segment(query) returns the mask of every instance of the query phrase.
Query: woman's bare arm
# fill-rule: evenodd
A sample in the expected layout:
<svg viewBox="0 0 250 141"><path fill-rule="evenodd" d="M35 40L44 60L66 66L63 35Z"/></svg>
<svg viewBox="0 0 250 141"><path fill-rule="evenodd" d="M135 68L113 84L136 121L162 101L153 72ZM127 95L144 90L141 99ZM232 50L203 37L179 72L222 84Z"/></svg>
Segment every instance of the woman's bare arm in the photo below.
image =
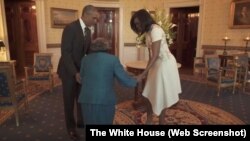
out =
<svg viewBox="0 0 250 141"><path fill-rule="evenodd" d="M145 77L145 76L148 72L149 70L153 65L157 59L159 55L160 50L161 40L157 40L159 41L156 41L152 43L152 48L151 46L152 50L152 56L150 58L146 68L143 72L141 75L140 73L141 77Z"/></svg>

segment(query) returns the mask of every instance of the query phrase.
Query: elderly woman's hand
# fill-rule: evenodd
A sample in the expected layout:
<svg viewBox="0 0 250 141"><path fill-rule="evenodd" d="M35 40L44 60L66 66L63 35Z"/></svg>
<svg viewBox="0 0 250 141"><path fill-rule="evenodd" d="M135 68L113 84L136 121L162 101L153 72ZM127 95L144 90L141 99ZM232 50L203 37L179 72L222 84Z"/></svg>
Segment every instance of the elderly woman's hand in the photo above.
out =
<svg viewBox="0 0 250 141"><path fill-rule="evenodd" d="M81 78L80 73L76 73L75 77L77 82L80 84L81 84Z"/></svg>
<svg viewBox="0 0 250 141"><path fill-rule="evenodd" d="M141 82L144 78L145 76L142 74L139 75L135 77L137 81L137 82Z"/></svg>

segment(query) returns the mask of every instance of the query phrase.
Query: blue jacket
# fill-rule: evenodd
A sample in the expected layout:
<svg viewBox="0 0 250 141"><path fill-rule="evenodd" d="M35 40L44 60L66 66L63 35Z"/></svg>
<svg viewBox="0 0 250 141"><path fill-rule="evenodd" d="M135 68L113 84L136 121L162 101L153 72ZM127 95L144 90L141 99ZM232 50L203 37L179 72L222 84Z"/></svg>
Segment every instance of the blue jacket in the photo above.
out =
<svg viewBox="0 0 250 141"><path fill-rule="evenodd" d="M133 78L128 75L121 64L119 60L116 56L109 54L105 52L99 52L95 53L91 53L82 59L81 63L81 67L80 71L82 87L81 88L80 95L78 100L80 103L99 104L112 105L116 104L116 96L114 88L115 78L122 84L125 86L130 87L135 87L137 83L136 79Z"/></svg>

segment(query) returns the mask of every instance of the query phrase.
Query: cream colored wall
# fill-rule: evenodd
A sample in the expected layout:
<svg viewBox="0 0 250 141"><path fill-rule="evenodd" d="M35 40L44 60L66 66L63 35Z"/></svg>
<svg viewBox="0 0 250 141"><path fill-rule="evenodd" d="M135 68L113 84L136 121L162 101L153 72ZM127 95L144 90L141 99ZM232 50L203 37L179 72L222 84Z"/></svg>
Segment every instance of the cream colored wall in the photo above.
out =
<svg viewBox="0 0 250 141"><path fill-rule="evenodd" d="M223 40L221 39L226 36L228 36L231 40L226 44L229 46L245 47L245 42L242 40L250 33L250 29L233 29L229 27L230 19L230 12L231 0L166 0L166 7L167 9L172 8L184 7L193 6L199 6L200 8L199 26L197 44L197 56L200 56L202 53L201 49L202 45L214 45L223 46L224 44ZM219 53L223 52L222 51L222 50L218 52Z"/></svg>
<svg viewBox="0 0 250 141"><path fill-rule="evenodd" d="M122 18L123 18L124 24L123 31L124 29L124 42L134 42L135 40L136 35L134 34L130 28L130 23L131 12L142 8L146 8L150 10L154 10L156 8L164 8L164 0L157 0L157 2L153 2L149 0L121 0L117 2L109 2L92 0L72 0L68 1L62 0L45 0L45 7L46 15L45 13L46 19L45 23L47 30L46 28L47 38L47 43L59 43L61 39L62 29L52 28L51 27L50 12L50 8L53 7L61 8L74 9L78 10L78 14L80 18L83 6L87 4L100 5L101 2L104 3L117 3L124 9L123 14L124 14Z"/></svg>
<svg viewBox="0 0 250 141"><path fill-rule="evenodd" d="M229 0L219 0L221 1L215 0L205 0L204 3L204 14L202 30L203 31L202 40L202 44L205 45L224 45L224 43L221 39L225 36L227 36L232 39L228 42L228 46L232 46L245 47L245 43L243 40L243 38L250 34L250 29L233 29L229 27L230 13L230 7L231 1Z"/></svg>
<svg viewBox="0 0 250 141"><path fill-rule="evenodd" d="M4 24L3 20L4 20L3 14L4 15L3 13L4 9L3 11L4 7L3 8L4 2L3 4L4 0L0 0L0 16L1 14L0 21L0 40L3 40L5 35L4 34L4 29L3 31L4 27L3 23Z"/></svg>
<svg viewBox="0 0 250 141"><path fill-rule="evenodd" d="M2 40L4 42L5 46L5 48L1 48L0 51L0 61L4 61L9 60L9 53L8 49L9 51L8 39L7 32L5 27L6 27L5 13L4 8L5 10L4 5L4 0L0 0L0 16L1 14L0 19L0 40Z"/></svg>
<svg viewBox="0 0 250 141"><path fill-rule="evenodd" d="M121 1L121 5L123 5L124 9L124 28L123 26L124 32L124 42L127 43L134 43L135 41L136 34L134 34L130 27L130 24L131 12L134 11L144 8L146 8L151 11L155 10L157 8L164 8L165 0L157 0L157 2L154 2L150 0L119 0Z"/></svg>
<svg viewBox="0 0 250 141"><path fill-rule="evenodd" d="M87 0L45 0L45 17L46 33L46 37L47 43L60 43L61 39L61 37L63 29L61 28L52 28L51 25L51 21L50 16L51 18L50 12L50 8L53 7L58 8L73 9L78 10L78 16L80 17L83 5L85 5Z"/></svg>
<svg viewBox="0 0 250 141"><path fill-rule="evenodd" d="M130 23L131 12L137 10L141 8L146 8L150 10L153 10L157 8L166 8L167 12L171 8L185 7L192 6L200 6L200 14L199 29L197 45L197 49L198 51L197 56L201 55L200 54L200 49L202 45L223 45L222 38L226 35L231 39L228 43L229 46L237 46L241 47L245 46L245 45L242 39L250 33L250 29L232 29L228 27L229 25L230 8L231 0L165 0L159 0L155 1L147 0L121 0L117 2L109 2L93 0L35 0L41 4L42 11L44 11L44 19L41 20L43 25L45 26L44 33L45 31L44 39L38 38L46 43L39 48L41 52L49 52L54 54L53 64L56 71L59 58L61 54L60 48L48 48L44 45L51 44L60 43L63 29L57 28L51 28L50 13L50 7L73 9L78 10L78 14L80 18L83 6L87 4L99 5L112 4L118 5L122 11L121 19L122 25L120 31L122 35L122 39L119 48L122 51L118 54L123 63L130 61L137 60L140 53L138 49L134 47L123 47L124 43L134 43L136 35L132 31L130 28ZM6 42L8 41L4 16L0 17L0 39L3 38ZM0 0L1 4L0 14L4 15L3 11L3 0Z"/></svg>
<svg viewBox="0 0 250 141"><path fill-rule="evenodd" d="M143 8L147 8L148 10L153 11L157 8L164 8L165 2L165 0L158 0L157 2L153 2L149 0L120 0L122 7L123 5L124 11L124 21L123 32L122 30L124 37L124 43L135 43L135 39L137 35L131 30L130 25L130 20L132 11L135 11ZM141 50L143 49L139 49L134 46L122 46L123 50L122 55L121 53L122 58L120 58L122 63L124 64L127 62L139 60L143 60L144 56L147 56L145 52L141 53L142 52Z"/></svg>
<svg viewBox="0 0 250 141"><path fill-rule="evenodd" d="M87 2L83 0L44 0L44 1L45 21L44 21L46 33L46 40L47 44L56 44L61 42L61 38L63 29L61 28L52 28L51 26L50 11L51 7L59 8L72 9L78 10L78 13L79 17L80 17L82 9L82 5L85 5ZM53 53L53 67L55 72L57 69L58 64L60 56L61 56L61 52L60 48L46 48L46 45L45 47L47 52L52 53Z"/></svg>
<svg viewBox="0 0 250 141"><path fill-rule="evenodd" d="M68 1L62 0L45 0L45 18L46 34L46 38L47 44L51 44L60 43L61 41L61 37L63 29L59 28L51 28L50 9L51 7L62 8L70 9L74 9L78 10L78 15L80 18L82 10L82 9L84 5L89 4L95 5L99 7L101 7L107 5L114 5L121 8L123 13L124 14L120 16L120 22L122 21L123 23L120 31L122 36L123 36L121 40L119 41L121 42L119 48L120 52L121 53L117 54L120 58L123 64L128 61L132 61L137 60L137 49L134 47L123 47L124 43L134 43L135 41L136 34L130 29L130 22L131 12L142 8L146 8L150 10L154 10L156 8L164 8L164 0L158 0L157 3L152 3L151 1L147 0L121 0L117 2L110 2L91 0L72 0ZM55 70L56 70L59 59L61 54L60 52L60 48L54 48L52 49L47 49L47 52L53 53L53 62Z"/></svg>

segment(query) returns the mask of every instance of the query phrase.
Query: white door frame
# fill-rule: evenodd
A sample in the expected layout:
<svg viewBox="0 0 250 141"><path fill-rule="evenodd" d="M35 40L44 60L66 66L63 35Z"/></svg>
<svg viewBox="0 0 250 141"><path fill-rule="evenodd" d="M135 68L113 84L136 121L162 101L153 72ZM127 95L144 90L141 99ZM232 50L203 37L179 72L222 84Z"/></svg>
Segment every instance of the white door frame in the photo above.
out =
<svg viewBox="0 0 250 141"><path fill-rule="evenodd" d="M204 5L204 0L195 0L191 1L192 0L188 1L185 1L177 3L178 2L172 2L171 4L171 2L167 4L166 9L174 8L189 7L195 6L199 6L199 17L198 26L197 41L196 52L196 56L200 56L202 53L201 43L202 37L203 36L202 33L202 25L203 17L204 11L203 13Z"/></svg>

